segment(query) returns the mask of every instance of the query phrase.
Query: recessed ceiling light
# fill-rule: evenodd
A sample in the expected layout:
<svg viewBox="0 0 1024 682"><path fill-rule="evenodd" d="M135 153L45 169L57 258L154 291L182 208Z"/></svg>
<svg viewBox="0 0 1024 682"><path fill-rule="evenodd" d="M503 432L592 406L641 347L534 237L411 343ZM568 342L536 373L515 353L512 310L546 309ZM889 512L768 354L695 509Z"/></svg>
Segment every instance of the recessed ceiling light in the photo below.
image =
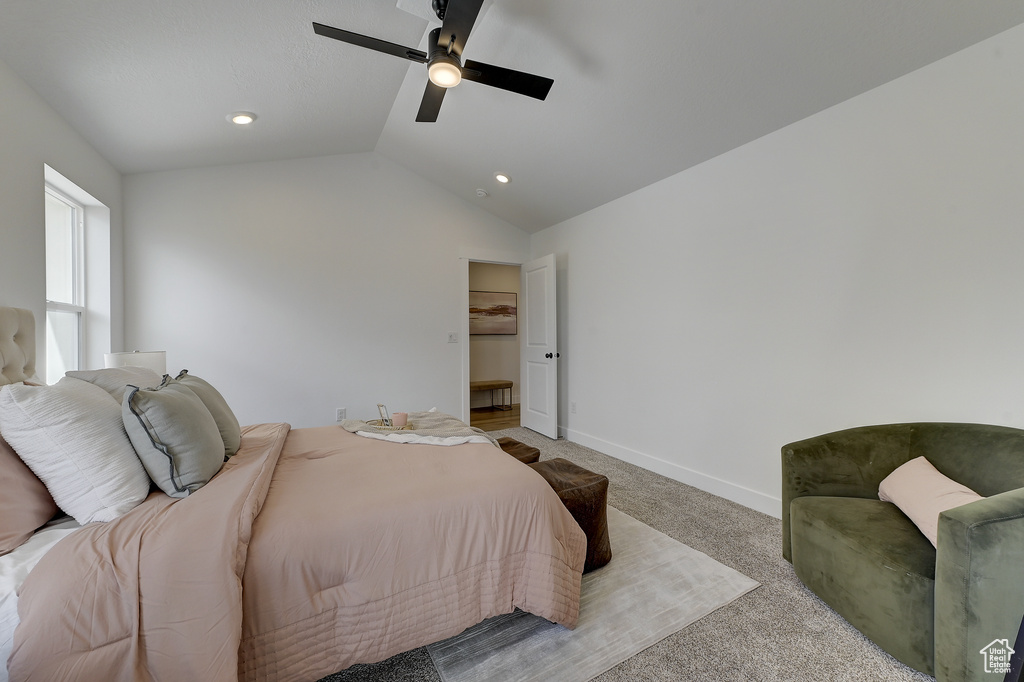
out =
<svg viewBox="0 0 1024 682"><path fill-rule="evenodd" d="M495 178L499 183L506 184L510 182L510 176L500 172L495 174Z"/></svg>
<svg viewBox="0 0 1024 682"><path fill-rule="evenodd" d="M230 122L239 125L247 125L253 123L257 117L255 113L240 111L231 114L227 117Z"/></svg>

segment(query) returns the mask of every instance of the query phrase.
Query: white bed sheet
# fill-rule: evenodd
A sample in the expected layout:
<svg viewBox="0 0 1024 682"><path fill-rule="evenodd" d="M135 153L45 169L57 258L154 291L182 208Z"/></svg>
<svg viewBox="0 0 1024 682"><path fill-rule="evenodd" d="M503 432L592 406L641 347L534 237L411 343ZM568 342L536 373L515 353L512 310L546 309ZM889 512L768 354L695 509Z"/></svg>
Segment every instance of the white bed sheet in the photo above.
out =
<svg viewBox="0 0 1024 682"><path fill-rule="evenodd" d="M17 607L17 591L33 568L47 551L63 538L80 528L79 524L69 517L62 517L50 522L19 547L6 555L0 556L0 682L8 682L7 662L12 650L14 632L19 622Z"/></svg>

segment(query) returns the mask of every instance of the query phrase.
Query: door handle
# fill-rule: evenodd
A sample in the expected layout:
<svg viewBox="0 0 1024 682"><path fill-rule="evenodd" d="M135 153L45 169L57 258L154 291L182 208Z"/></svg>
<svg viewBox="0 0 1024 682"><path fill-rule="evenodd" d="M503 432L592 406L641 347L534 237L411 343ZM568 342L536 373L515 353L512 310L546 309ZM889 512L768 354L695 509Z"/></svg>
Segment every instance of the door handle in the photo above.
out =
<svg viewBox="0 0 1024 682"><path fill-rule="evenodd" d="M549 352L550 353L546 353L544 357L548 359L552 359L554 357L560 357L560 353L557 353L553 354Z"/></svg>

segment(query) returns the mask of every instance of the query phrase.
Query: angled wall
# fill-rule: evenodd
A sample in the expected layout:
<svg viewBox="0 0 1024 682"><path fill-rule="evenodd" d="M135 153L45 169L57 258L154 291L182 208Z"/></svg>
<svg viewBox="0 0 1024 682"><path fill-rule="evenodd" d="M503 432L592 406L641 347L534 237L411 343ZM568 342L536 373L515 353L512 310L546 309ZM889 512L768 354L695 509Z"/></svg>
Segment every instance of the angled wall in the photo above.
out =
<svg viewBox="0 0 1024 682"><path fill-rule="evenodd" d="M45 295L44 188L44 165L50 166L110 209L109 221L110 233L105 245L111 268L108 282L94 287L92 292L102 291L110 318L101 322L110 326L108 344L120 346L122 333L121 210L121 175L6 65L0 61L0 305L32 309L37 321L37 347L39 374L44 377L45 342L44 327ZM98 340L85 362L94 366L111 347L101 348Z"/></svg>

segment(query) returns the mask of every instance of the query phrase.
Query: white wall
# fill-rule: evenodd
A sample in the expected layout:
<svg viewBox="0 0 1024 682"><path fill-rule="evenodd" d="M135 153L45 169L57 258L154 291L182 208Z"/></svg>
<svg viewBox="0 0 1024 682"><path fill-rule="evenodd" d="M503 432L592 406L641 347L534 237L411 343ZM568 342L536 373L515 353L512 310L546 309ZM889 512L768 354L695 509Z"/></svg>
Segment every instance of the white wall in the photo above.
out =
<svg viewBox="0 0 1024 682"><path fill-rule="evenodd" d="M169 370L188 369L219 387L243 423L286 421L297 427L334 423L335 407L346 407L350 418L371 418L382 401L393 411L436 408L460 415L463 381L460 345L447 343L447 332L460 330L466 313L463 307L464 250L491 249L526 255L529 235L426 182L380 155L372 153L125 176L127 342L132 348L167 349Z"/></svg>
<svg viewBox="0 0 1024 682"><path fill-rule="evenodd" d="M122 330L121 175L40 98L4 63L0 61L0 305L27 308L34 312L37 324L37 368L40 376L45 376L45 260L43 188L44 184L44 165L48 165L73 182L110 209L110 235L103 248L109 248L110 277L106 287L96 282L93 291L101 290L110 311L110 344L121 345ZM86 362L87 366L102 366L102 354L110 350L96 338Z"/></svg>
<svg viewBox="0 0 1024 682"><path fill-rule="evenodd" d="M788 442L855 425L919 420L974 421L1024 427L1024 105L1024 25L724 155L531 237L532 254L557 253L560 271L561 423L568 438L776 515L780 514L780 447Z"/></svg>
<svg viewBox="0 0 1024 682"><path fill-rule="evenodd" d="M470 381L506 379L514 381L511 398L513 404L519 402L520 349L519 344L519 335L488 335L470 335ZM493 263L470 262L469 267L469 291L511 292L518 295L520 288L520 267ZM492 404L491 391L475 392L471 395L471 407L486 407ZM499 403L499 392L494 391L494 402Z"/></svg>

